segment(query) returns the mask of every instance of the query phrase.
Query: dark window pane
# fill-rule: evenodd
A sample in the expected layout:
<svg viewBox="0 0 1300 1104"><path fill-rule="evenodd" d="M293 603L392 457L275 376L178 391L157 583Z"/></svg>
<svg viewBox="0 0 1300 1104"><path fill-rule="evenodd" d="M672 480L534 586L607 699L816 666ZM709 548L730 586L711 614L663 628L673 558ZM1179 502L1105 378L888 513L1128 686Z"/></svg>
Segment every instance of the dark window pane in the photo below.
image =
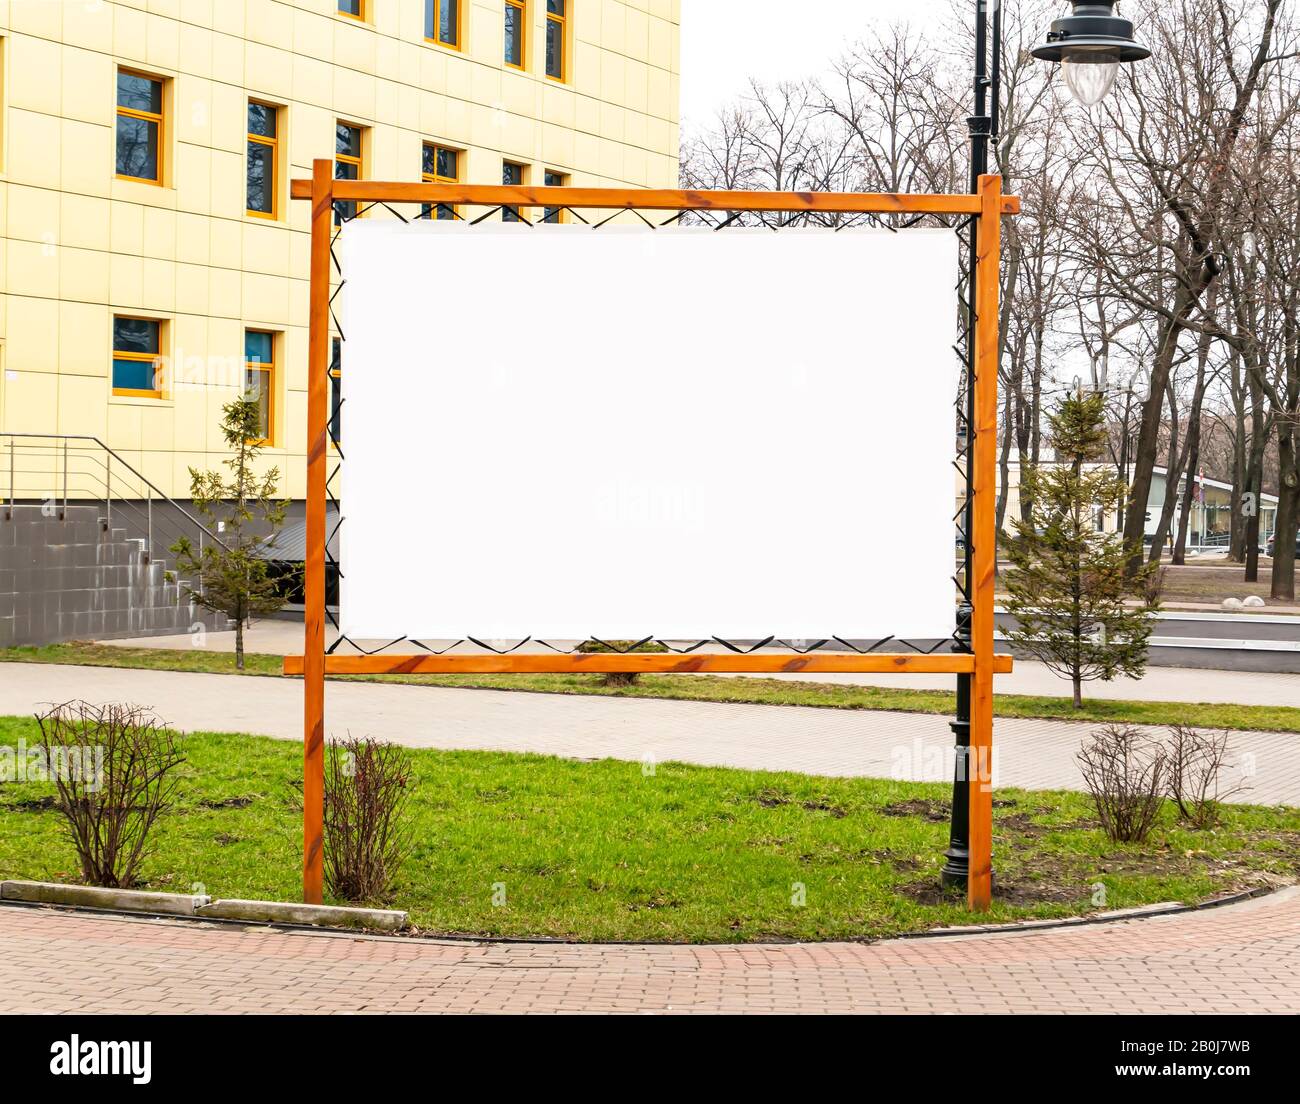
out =
<svg viewBox="0 0 1300 1104"><path fill-rule="evenodd" d="M423 146L422 167L422 173L428 175L434 175L436 166L436 148L428 143Z"/></svg>
<svg viewBox="0 0 1300 1104"><path fill-rule="evenodd" d="M437 154L437 175L450 180L458 180L458 156L456 151L439 147Z"/></svg>
<svg viewBox="0 0 1300 1104"><path fill-rule="evenodd" d="M548 13L560 16L565 16L565 0L547 0L547 7Z"/></svg>
<svg viewBox="0 0 1300 1104"><path fill-rule="evenodd" d="M544 175L545 185L549 187L560 187L565 186L565 175L547 170ZM544 210L543 223L557 223L561 222L562 209L557 207L546 207Z"/></svg>
<svg viewBox="0 0 1300 1104"><path fill-rule="evenodd" d="M114 318L113 345L114 351L156 355L159 351L160 324L155 321L125 318Z"/></svg>
<svg viewBox="0 0 1300 1104"><path fill-rule="evenodd" d="M162 82L119 70L117 80L118 106L134 110L159 114L162 110Z"/></svg>
<svg viewBox="0 0 1300 1104"><path fill-rule="evenodd" d="M248 109L248 133L272 138L276 137L277 110L266 105L250 102Z"/></svg>
<svg viewBox="0 0 1300 1104"><path fill-rule="evenodd" d="M459 45L458 26L459 0L426 0L426 25L425 34L427 38L434 39L444 44L454 46Z"/></svg>
<svg viewBox="0 0 1300 1104"><path fill-rule="evenodd" d="M245 373L245 399L257 401L258 407L258 416L257 431L258 437L264 440L269 438L270 406L270 373L259 370L247 369Z"/></svg>
<svg viewBox="0 0 1300 1104"><path fill-rule="evenodd" d="M335 337L332 341L332 357L330 375L331 407L330 432L332 440L337 443L341 441L341 341Z"/></svg>
<svg viewBox="0 0 1300 1104"><path fill-rule="evenodd" d="M245 342L245 361L269 364L273 361L273 335L267 332L251 331L246 331Z"/></svg>
<svg viewBox="0 0 1300 1104"><path fill-rule="evenodd" d="M503 168L502 181L504 185L521 185L523 181L523 170L521 165L505 162ZM516 222L521 220L517 209L513 207L502 207L502 220L506 222Z"/></svg>
<svg viewBox="0 0 1300 1104"><path fill-rule="evenodd" d="M336 153L354 157L361 157L361 128L337 123L336 130Z"/></svg>
<svg viewBox="0 0 1300 1104"><path fill-rule="evenodd" d="M505 25L504 58L507 63L517 66L522 67L523 63L523 27L522 10L508 2L505 6Z"/></svg>
<svg viewBox="0 0 1300 1104"><path fill-rule="evenodd" d="M158 123L119 114L117 120L116 145L116 171L120 175L155 181L159 179L158 149L159 145L159 128Z"/></svg>
<svg viewBox="0 0 1300 1104"><path fill-rule="evenodd" d="M338 12L360 17L362 13L362 6L363 0L338 0Z"/></svg>
<svg viewBox="0 0 1300 1104"><path fill-rule="evenodd" d="M274 208L273 202L272 183L274 178L273 149L267 145L255 142L248 142L247 178L247 210L271 215Z"/></svg>
<svg viewBox="0 0 1300 1104"><path fill-rule="evenodd" d="M546 72L548 76L557 79L563 79L563 35L562 24L548 19L546 35Z"/></svg>
<svg viewBox="0 0 1300 1104"><path fill-rule="evenodd" d="M113 363L112 385L114 389L127 390L152 391L159 390L155 377L155 361L121 360L116 358Z"/></svg>

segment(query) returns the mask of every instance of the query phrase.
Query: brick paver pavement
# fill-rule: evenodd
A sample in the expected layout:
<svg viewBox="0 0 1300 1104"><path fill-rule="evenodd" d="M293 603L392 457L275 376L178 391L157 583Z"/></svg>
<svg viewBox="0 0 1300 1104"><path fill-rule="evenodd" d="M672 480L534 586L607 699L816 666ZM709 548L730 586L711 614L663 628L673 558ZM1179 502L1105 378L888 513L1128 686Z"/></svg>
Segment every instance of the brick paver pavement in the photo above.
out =
<svg viewBox="0 0 1300 1104"><path fill-rule="evenodd" d="M1020 933L886 941L870 945L846 943L701 947L463 943L375 938L93 915L0 905L0 1012L146 1013L151 1012L853 1012L926 1013L964 1010L994 1013L1300 1013L1300 888L1202 912Z"/></svg>
<svg viewBox="0 0 1300 1104"><path fill-rule="evenodd" d="M410 746L535 752L569 757L670 760L753 769L944 782L951 778L952 733L944 716L849 710L460 690L390 684L331 682L326 689L327 736L370 735ZM302 736L302 686L299 680L34 664L0 664L0 715L28 715L46 703L79 696L93 701L130 701L146 705L182 730L241 731L297 740ZM995 722L996 784L1036 789L1082 789L1075 753L1094 725L1003 717ZM1237 801L1300 805L1300 757L1295 733L1232 733L1233 764L1248 765L1253 774Z"/></svg>

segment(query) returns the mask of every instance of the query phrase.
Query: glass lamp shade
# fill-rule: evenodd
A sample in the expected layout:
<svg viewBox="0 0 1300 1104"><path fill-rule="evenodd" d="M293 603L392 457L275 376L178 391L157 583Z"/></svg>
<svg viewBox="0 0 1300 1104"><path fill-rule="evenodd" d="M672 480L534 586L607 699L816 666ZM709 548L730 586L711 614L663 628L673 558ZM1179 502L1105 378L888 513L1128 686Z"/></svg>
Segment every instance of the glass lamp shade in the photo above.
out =
<svg viewBox="0 0 1300 1104"><path fill-rule="evenodd" d="M1065 82L1072 96L1080 103L1086 106L1095 106L1108 95L1114 84L1119 70L1120 60L1117 52L1088 50L1069 53L1062 58L1062 69Z"/></svg>

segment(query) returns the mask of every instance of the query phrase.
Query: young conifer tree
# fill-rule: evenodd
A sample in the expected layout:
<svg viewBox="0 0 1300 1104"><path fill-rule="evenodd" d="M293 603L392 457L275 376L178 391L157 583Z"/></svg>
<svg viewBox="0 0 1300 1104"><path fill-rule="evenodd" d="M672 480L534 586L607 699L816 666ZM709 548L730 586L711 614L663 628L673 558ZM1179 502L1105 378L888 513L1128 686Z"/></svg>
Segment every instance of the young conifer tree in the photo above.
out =
<svg viewBox="0 0 1300 1104"><path fill-rule="evenodd" d="M1014 644L1072 681L1074 708L1082 708L1082 683L1095 680L1109 681L1118 676L1142 677L1157 608L1141 603L1147 577L1159 564L1147 564L1134 576L1126 574L1127 559L1121 536L1100 531L1097 518L1123 505L1124 483L1108 464L1100 463L1108 439L1101 393L1071 393L1048 419L1056 459L1023 470L1019 494L1029 503L1028 520L1014 520L1012 535L1004 539L1004 550L1011 569L1003 576L1007 593L1003 606L1018 624L1008 635Z"/></svg>
<svg viewBox="0 0 1300 1104"><path fill-rule="evenodd" d="M283 606L279 583L270 570L270 562L258 553L273 542L284 522L288 501L275 499L279 471L274 467L259 476L256 463L262 448L259 405L255 398L239 397L223 406L222 433L231 455L223 462L229 473L190 469L192 502L207 526L219 534L220 543L208 542L199 550L184 536L170 549L177 555L177 571L196 581L184 586L188 595L204 608L226 614L235 624L237 669L244 668L244 629L251 618L274 612Z"/></svg>

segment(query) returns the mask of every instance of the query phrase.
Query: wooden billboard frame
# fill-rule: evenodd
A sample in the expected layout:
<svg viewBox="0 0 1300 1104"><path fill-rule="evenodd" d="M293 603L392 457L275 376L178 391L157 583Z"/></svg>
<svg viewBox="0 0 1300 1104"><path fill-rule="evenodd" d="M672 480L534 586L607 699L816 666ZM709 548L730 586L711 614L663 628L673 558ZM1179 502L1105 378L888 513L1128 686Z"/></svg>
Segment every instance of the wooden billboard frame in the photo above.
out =
<svg viewBox="0 0 1300 1104"><path fill-rule="evenodd" d="M285 657L283 672L304 678L303 897L309 903L321 903L323 892L324 696L326 675L437 673L707 672L716 673L918 673L971 675L970 777L968 906L986 911L991 901L993 675L1011 672L1011 657L994 653L996 538L995 503L1001 219L1019 212L1019 199L1003 194L1000 175L981 176L977 194L811 193L542 187L335 180L332 160L316 159L311 178L291 181L291 198L311 202L304 655ZM453 206L619 210L944 215L972 217L978 246L974 293L974 410L970 429L972 577L966 581L972 606L970 654L749 654L331 655L325 649L327 460L329 443L328 365L330 360L331 244L335 203L402 203Z"/></svg>

